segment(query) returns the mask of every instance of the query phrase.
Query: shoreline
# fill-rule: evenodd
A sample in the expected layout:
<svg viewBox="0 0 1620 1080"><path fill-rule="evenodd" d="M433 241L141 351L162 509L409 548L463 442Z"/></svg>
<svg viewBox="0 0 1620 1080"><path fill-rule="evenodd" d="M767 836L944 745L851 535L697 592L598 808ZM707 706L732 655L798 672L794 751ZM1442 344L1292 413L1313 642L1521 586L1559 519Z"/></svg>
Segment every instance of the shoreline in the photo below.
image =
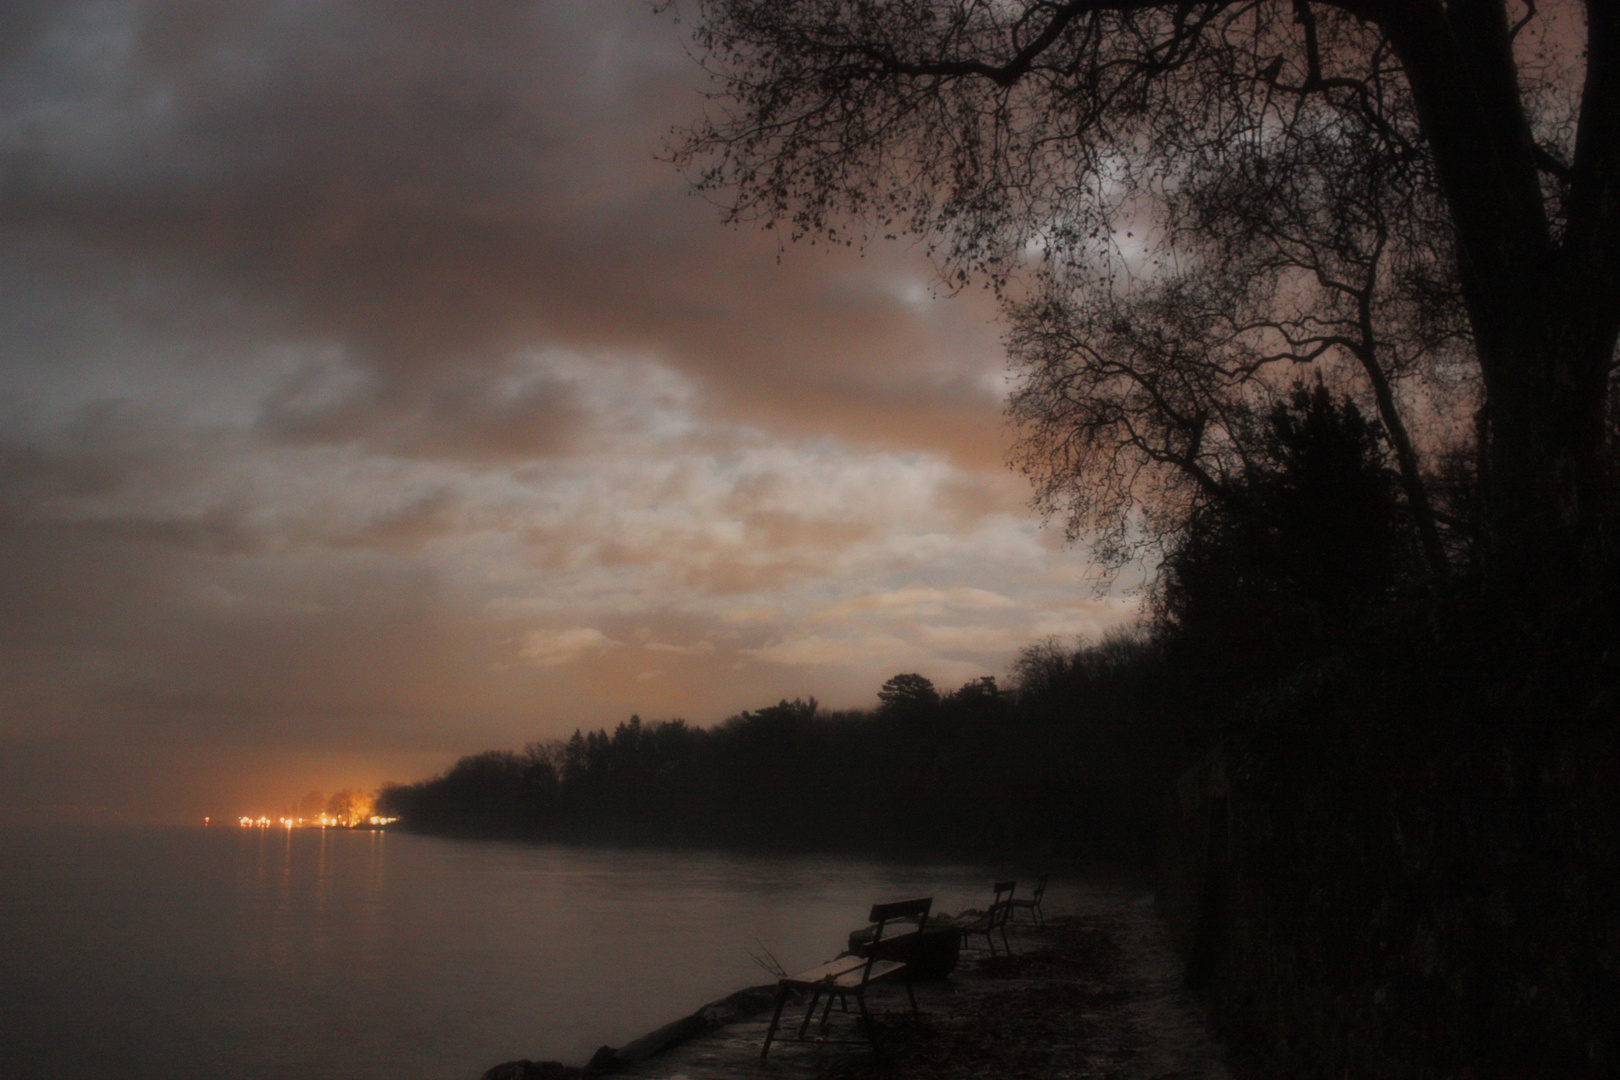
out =
<svg viewBox="0 0 1620 1080"><path fill-rule="evenodd" d="M1102 1075L1121 1079L1173 1075L1191 1080L1231 1080L1222 1049L1207 1036L1203 1009L1183 987L1183 963L1171 948L1149 897L1140 895L1088 913L1051 915L1042 929L1026 923L1014 927L1012 955L991 956L981 949L967 949L951 978L914 984L923 1021L909 1021L903 984L873 984L873 1012L896 1019L883 1025L878 1053L853 1031L853 1018L834 1013L828 1041L773 1042L768 1073L758 1058L774 984L745 988L616 1049L604 1047L584 1066L522 1060L502 1063L481 1074L484 1080L562 1080L611 1075L643 1080L747 1080L765 1075L796 1080L968 1080L986 1076Z"/></svg>
<svg viewBox="0 0 1620 1080"><path fill-rule="evenodd" d="M603 1045L584 1066L570 1066L554 1061L535 1062L527 1059L504 1062L481 1073L481 1080L562 1080L569 1078L604 1076L621 1072L654 1056L735 1023L755 1016L772 1007L776 984L762 984L743 989L711 1002L688 1015L664 1025L618 1048Z"/></svg>

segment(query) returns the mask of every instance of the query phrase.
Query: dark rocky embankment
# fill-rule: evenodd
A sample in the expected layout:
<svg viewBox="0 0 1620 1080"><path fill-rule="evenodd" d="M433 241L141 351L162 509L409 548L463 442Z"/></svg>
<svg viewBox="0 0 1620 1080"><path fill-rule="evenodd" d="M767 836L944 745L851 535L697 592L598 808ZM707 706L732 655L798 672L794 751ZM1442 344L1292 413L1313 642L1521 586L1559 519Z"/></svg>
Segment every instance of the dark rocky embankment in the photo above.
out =
<svg viewBox="0 0 1620 1080"><path fill-rule="evenodd" d="M695 1012L663 1026L622 1047L602 1047L582 1068L553 1061L516 1060L492 1067L483 1074L483 1080L575 1080L618 1073L678 1045L769 1009L775 994L774 984L746 988L706 1005Z"/></svg>

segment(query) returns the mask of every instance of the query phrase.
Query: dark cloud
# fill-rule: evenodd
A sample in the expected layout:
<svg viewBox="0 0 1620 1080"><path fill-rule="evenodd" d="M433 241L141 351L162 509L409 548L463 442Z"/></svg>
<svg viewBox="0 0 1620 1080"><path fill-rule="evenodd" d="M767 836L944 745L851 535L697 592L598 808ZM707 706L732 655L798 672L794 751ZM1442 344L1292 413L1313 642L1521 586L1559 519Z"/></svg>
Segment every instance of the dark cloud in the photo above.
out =
<svg viewBox="0 0 1620 1080"><path fill-rule="evenodd" d="M934 301L929 266L907 249L780 248L772 233L726 227L658 154L670 127L696 115L702 78L684 51L680 29L640 0L357 0L313 5L272 0L72 0L0 5L0 588L0 782L17 804L70 784L186 813L304 770L291 788L372 782L488 745L514 745L638 713L705 721L798 692L855 705L892 671L929 668L947 684L994 668L1024 627L1056 632L1083 620L1047 603L1051 547L1019 517L1024 491L1004 470L994 304L982 293ZM840 596L971 595L1018 595L1003 608L940 602L936 627L887 603L840 605Z"/></svg>
<svg viewBox="0 0 1620 1080"><path fill-rule="evenodd" d="M693 115L697 77L669 25L640 4L395 3L374 5L146 4L123 9L134 41L100 80L59 90L61 107L36 138L12 144L0 213L16 228L59 230L142 259L169 258L219 288L243 290L283 310L290 332L342 342L387 385L419 369L498 367L509 350L538 342L651 350L724 387L735 402L771 421L799 419L861 439L886 427L849 414L850 403L869 399L875 368L898 374L932 360L925 351L967 331L987 343L984 306L933 335L906 303L871 286L886 273L917 275L916 265L817 251L778 252L771 236L718 229L713 208L687 197L675 172L653 158L668 127ZM931 387L923 378L884 388L888 416L915 415L909 434L982 467L996 435L982 419L989 394ZM422 415L454 429L478 410L477 390L416 387L401 393L463 395ZM60 34L84 8L67 4L50 30ZM450 429L446 448L466 440Z"/></svg>
<svg viewBox="0 0 1620 1080"><path fill-rule="evenodd" d="M335 396L328 384L329 372L307 367L287 380L265 403L263 425L272 435L285 439L335 443L363 442L375 450L395 456L507 461L563 453L585 422L571 387L542 378L521 377L503 382L453 371L429 378L372 378L363 385L338 388Z"/></svg>

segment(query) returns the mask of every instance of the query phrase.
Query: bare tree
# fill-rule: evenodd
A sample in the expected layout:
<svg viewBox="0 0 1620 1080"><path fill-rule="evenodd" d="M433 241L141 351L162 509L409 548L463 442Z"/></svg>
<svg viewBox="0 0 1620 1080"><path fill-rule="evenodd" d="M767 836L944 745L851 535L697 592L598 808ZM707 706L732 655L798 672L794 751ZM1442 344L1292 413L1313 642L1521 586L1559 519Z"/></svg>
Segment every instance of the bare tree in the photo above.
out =
<svg viewBox="0 0 1620 1080"><path fill-rule="evenodd" d="M1253 461L1252 440L1267 428L1258 422L1307 364L1334 377L1380 419L1427 562L1437 572L1448 560L1408 413L1421 414L1420 430L1468 398L1472 353L1446 240L1431 187L1413 162L1412 144L1354 97L1340 110L1311 110L1287 95L1270 139L1240 139L1224 147L1187 147L1166 216L1183 223L1161 246L1160 258L1173 257L1174 269L1154 268L1110 289L1089 288L1063 265L1042 266L1033 297L1010 304L1010 350L1020 379L1009 408L1022 433L1013 456L1035 484L1037 506L1066 521L1071 539L1084 532L1099 538L1104 559L1122 560L1144 546L1162 548L1200 506L1229 499L1234 482ZM1386 66L1374 63L1370 79L1387 78ZM1131 512L1145 500L1145 521Z"/></svg>
<svg viewBox="0 0 1620 1080"><path fill-rule="evenodd" d="M1070 301L1079 287L1110 298L1073 325L1089 334L1109 304L1145 338L1171 297L1201 300L1198 273L1221 273L1222 259L1191 244L1223 166L1277 160L1301 190L1277 203L1326 211L1297 222L1306 232L1231 232L1230 253L1286 255L1215 323L1176 343L1164 332L1163 370L1188 381L1166 424L1124 442L1115 483L1154 478L1156 455L1175 467L1203 462L1221 406L1236 410L1265 380L1240 380L1242 393L1213 393L1222 372L1175 363L1176 356L1229 370L1233 361L1339 355L1360 369L1366 390L1398 418L1401 375L1446 340L1446 296L1464 316L1483 420L1488 568L1507 591L1528 598L1578 589L1596 573L1603 516L1604 402L1620 324L1620 7L1596 0L1551 6L1500 0L1274 0L1200 3L1134 0L691 0L699 55L721 81L713 114L686 134L678 156L699 166L698 186L726 194L733 219L760 218L833 241L902 231L924 236L956 282L982 273L998 284L1033 260L1048 272L1046 301ZM1437 284L1440 315L1429 326L1388 306L1398 294L1414 302ZM1251 316L1288 303L1315 277L1316 300L1263 328ZM1379 181L1370 201L1334 189L1362 172ZM1332 261L1351 255L1361 275L1332 276ZM1154 388L1128 374L1107 385L1152 394ZM1418 504L1417 469L1401 462L1409 499ZM1341 152L1312 161L1312 140ZM1444 227L1438 235L1409 230L1426 219ZM1367 162L1351 156L1359 143L1375 150Z"/></svg>

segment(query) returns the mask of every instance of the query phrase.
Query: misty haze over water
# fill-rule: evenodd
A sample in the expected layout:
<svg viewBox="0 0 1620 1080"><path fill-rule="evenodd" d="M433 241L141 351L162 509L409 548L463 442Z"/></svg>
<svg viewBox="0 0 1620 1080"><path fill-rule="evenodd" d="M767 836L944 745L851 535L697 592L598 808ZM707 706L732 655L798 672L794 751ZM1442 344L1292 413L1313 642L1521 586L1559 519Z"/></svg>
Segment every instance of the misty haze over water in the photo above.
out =
<svg viewBox="0 0 1620 1080"><path fill-rule="evenodd" d="M937 911L984 905L992 874L1008 868L897 866L859 859L571 848L441 840L384 832L230 827L204 828L0 830L0 1074L12 1080L103 1074L134 1080L301 1080L320 1075L397 1080L472 1078L494 1063L521 1057L583 1063L598 1046L622 1044L719 996L770 979L748 955L760 942L791 969L829 958L874 901L932 894Z"/></svg>

